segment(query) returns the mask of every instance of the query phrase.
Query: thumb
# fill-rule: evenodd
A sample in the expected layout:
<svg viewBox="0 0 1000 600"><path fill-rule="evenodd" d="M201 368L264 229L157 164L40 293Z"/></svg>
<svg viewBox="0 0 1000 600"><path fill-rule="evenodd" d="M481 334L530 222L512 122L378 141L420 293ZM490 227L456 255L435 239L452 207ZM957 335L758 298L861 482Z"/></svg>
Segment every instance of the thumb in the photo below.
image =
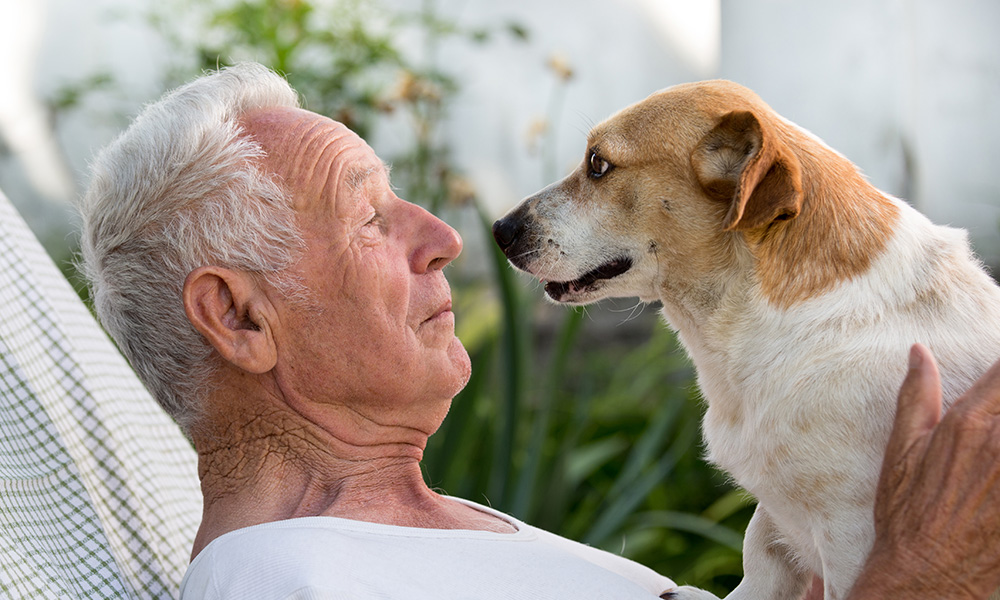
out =
<svg viewBox="0 0 1000 600"><path fill-rule="evenodd" d="M918 343L911 346L909 358L909 369L900 389L897 400L897 408L892 432L886 452L886 464L893 464L894 460L902 455L914 440L932 429L941 420L942 402L941 381L937 366L933 356L927 348Z"/></svg>

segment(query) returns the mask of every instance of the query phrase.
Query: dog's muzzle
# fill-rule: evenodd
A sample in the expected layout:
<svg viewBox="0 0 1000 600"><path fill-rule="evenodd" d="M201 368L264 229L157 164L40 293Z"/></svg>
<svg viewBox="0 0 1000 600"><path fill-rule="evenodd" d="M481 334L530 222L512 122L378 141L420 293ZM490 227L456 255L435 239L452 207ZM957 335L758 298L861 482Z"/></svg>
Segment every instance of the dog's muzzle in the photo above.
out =
<svg viewBox="0 0 1000 600"><path fill-rule="evenodd" d="M558 302L572 301L582 293L592 291L606 280L615 278L631 269L633 261L627 253L623 252L614 254L603 263L571 280L553 280L530 268L532 261L538 256L540 249L537 234L532 231L533 220L520 214L518 210L494 222L492 232L496 243L513 266L539 277L545 282L544 288L549 297Z"/></svg>
<svg viewBox="0 0 1000 600"><path fill-rule="evenodd" d="M496 220L492 227L493 236L500 249L513 265L523 270L527 262L526 257L532 254L538 248L527 248L526 243L526 234L529 222L515 213Z"/></svg>
<svg viewBox="0 0 1000 600"><path fill-rule="evenodd" d="M495 221L492 227L492 232L495 240L500 248L506 255L509 248L511 248L520 236L522 231L522 227L519 221L511 218L502 218Z"/></svg>

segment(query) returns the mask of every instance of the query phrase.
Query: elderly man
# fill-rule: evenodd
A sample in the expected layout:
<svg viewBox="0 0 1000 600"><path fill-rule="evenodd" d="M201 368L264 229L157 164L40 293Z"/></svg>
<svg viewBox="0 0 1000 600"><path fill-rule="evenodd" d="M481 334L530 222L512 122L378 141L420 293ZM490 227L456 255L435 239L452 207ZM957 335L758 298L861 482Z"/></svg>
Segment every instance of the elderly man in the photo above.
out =
<svg viewBox="0 0 1000 600"><path fill-rule="evenodd" d="M83 202L83 253L100 318L161 404L189 433L199 454L205 513L181 595L185 598L656 598L674 587L670 580L628 560L541 531L481 505L435 493L423 481L419 463L428 437L437 429L470 373L469 358L455 334L449 286L441 270L462 250L459 234L428 212L394 195L384 166L363 140L339 123L297 107L295 92L277 75L249 63L198 79L151 106L96 160L92 185ZM935 459L969 419L934 429L934 368L929 354L915 347L911 375L903 390L891 470L880 500L879 540L855 598L938 596L958 563L968 575L981 544L939 540L940 559L922 544L928 520L910 510L936 500ZM963 584L971 599L1000 582L996 561L975 562L976 584ZM997 537L998 510L975 512L986 524L963 519L954 531ZM999 371L991 383L966 400L1000 409ZM971 476L956 482L956 494L980 484ZM941 569L925 569L925 558L932 556Z"/></svg>

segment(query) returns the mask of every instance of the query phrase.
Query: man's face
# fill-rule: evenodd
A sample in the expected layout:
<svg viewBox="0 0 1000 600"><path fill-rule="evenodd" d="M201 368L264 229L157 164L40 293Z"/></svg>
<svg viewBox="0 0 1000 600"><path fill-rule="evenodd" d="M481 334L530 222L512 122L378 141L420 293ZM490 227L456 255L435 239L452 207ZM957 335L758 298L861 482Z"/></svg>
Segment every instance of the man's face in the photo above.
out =
<svg viewBox="0 0 1000 600"><path fill-rule="evenodd" d="M312 402L342 404L361 413L373 409L371 416L397 415L402 420L423 401L447 402L466 384L471 370L468 355L455 334L450 289L441 269L461 252L462 242L457 232L422 208L398 198L391 190L384 165L362 139L339 123L301 109L268 109L248 114L242 123L268 154L262 166L279 177L292 197L307 247L299 263L291 270L311 292L307 303L277 300L279 327L274 328L279 360L279 385Z"/></svg>

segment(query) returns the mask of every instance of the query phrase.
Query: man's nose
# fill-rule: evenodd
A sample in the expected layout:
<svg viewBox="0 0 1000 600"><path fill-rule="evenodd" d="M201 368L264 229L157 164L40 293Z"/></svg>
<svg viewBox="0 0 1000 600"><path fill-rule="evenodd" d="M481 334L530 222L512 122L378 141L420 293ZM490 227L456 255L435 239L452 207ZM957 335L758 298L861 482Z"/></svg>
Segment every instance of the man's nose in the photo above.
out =
<svg viewBox="0 0 1000 600"><path fill-rule="evenodd" d="M414 218L421 219L421 225L415 230L416 240L418 245L412 257L414 271L420 273L430 270L438 270L442 269L459 255L463 247L463 240L457 231L439 218L422 208L417 206L418 215Z"/></svg>

